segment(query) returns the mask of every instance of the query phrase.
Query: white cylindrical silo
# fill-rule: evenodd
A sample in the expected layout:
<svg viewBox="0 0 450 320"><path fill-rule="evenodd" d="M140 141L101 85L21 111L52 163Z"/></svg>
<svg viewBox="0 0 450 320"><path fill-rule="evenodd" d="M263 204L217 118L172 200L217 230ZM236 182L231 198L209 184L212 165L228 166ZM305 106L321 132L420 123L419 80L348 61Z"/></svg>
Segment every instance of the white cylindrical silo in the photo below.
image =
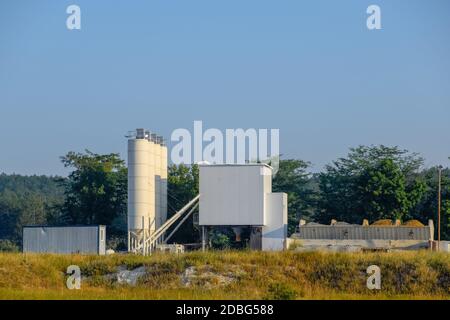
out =
<svg viewBox="0 0 450 320"><path fill-rule="evenodd" d="M167 148L168 147L163 144L161 147L161 215L162 223L164 223L167 219L167 197L168 175L168 153Z"/></svg>
<svg viewBox="0 0 450 320"><path fill-rule="evenodd" d="M156 225L158 229L162 224L161 213L161 147L158 141L159 141L159 137L156 138L155 147L155 155L154 159L155 167L155 209Z"/></svg>
<svg viewBox="0 0 450 320"><path fill-rule="evenodd" d="M155 162L154 160L156 151L155 150L155 144L150 139L149 144L149 195L148 193L150 207L149 205L149 228L151 234L156 230L156 223L155 200Z"/></svg>
<svg viewBox="0 0 450 320"><path fill-rule="evenodd" d="M156 135L142 129L137 129L135 137L128 140L128 247L130 252L140 252L147 255L155 244L148 241L150 236L167 220L167 149L163 144L162 137Z"/></svg>
<svg viewBox="0 0 450 320"><path fill-rule="evenodd" d="M149 192L149 144L147 140L142 138L138 138L128 140L128 231L137 231L147 229L148 214L150 205L148 196Z"/></svg>

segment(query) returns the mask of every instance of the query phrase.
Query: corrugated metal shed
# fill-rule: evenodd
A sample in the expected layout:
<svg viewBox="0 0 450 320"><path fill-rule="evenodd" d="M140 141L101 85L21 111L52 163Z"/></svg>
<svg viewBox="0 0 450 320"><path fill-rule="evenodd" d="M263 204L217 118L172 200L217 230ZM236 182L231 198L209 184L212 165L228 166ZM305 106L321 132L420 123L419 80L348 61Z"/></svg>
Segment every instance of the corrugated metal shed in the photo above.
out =
<svg viewBox="0 0 450 320"><path fill-rule="evenodd" d="M43 226L27 226L23 228L23 252L46 253L75 254L73 253L88 254L97 254L104 255L106 250L106 226L63 226L59 227Z"/></svg>
<svg viewBox="0 0 450 320"><path fill-rule="evenodd" d="M295 235L296 238L301 239L307 239L352 240L430 240L433 236L433 231L430 226L418 227L409 227L405 226L387 227L348 225L336 225L332 226L318 225L305 225L299 227L299 231Z"/></svg>

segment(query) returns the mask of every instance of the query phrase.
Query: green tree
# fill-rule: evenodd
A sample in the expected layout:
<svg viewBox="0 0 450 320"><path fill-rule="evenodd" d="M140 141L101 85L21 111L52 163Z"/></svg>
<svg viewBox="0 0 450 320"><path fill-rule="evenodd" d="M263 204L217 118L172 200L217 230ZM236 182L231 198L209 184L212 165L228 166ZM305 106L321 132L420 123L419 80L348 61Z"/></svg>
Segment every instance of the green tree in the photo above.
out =
<svg viewBox="0 0 450 320"><path fill-rule="evenodd" d="M211 231L209 235L211 244L213 249L223 250L230 249L232 246L232 240L234 236L233 232L224 232L224 230L221 230L215 229Z"/></svg>
<svg viewBox="0 0 450 320"><path fill-rule="evenodd" d="M3 190L0 194L0 239L5 239L16 240L20 236L17 232L17 221L20 214L23 201L16 193L10 190Z"/></svg>
<svg viewBox="0 0 450 320"><path fill-rule="evenodd" d="M69 167L74 169L64 183L65 189L65 201L61 208L62 220L67 223L74 224L99 224L110 225L115 219L119 218L126 224L127 176L127 169L123 160L121 160L118 154L114 154L99 155L86 150L86 153L80 153L70 152L61 159L65 167Z"/></svg>
<svg viewBox="0 0 450 320"><path fill-rule="evenodd" d="M0 174L0 239L8 239L20 245L22 231L22 227L26 225L47 224L50 220L55 204L61 203L63 199L63 191L58 182L61 178L56 177L38 176L25 176L14 174L10 175Z"/></svg>
<svg viewBox="0 0 450 320"><path fill-rule="evenodd" d="M199 169L197 165L188 166L183 164L177 165L169 165L168 172L168 216L169 218L195 197L199 194ZM199 233L193 224L193 214L183 224L170 241L179 243L192 242L198 241L199 237Z"/></svg>
<svg viewBox="0 0 450 320"><path fill-rule="evenodd" d="M425 183L426 191L424 196L421 200L410 213L408 217L410 219L416 219L425 223L428 219L433 219L436 230L435 234L437 239L438 213L438 167L432 167L421 172L421 176ZM445 168L442 172L442 194L441 217L441 238L450 240L450 168Z"/></svg>
<svg viewBox="0 0 450 320"><path fill-rule="evenodd" d="M372 221L387 218L403 218L408 217L409 212L418 204L426 192L425 185L419 175L419 170L423 163L423 159L416 154L411 154L405 150L401 150L397 147L382 146L361 146L357 148L352 148L346 158L341 158L326 166L325 171L319 175L320 198L319 205L319 210L316 216L321 223L329 223L332 218L353 223L361 223L364 218L368 218Z"/></svg>
<svg viewBox="0 0 450 320"><path fill-rule="evenodd" d="M316 193L315 182L311 174L307 170L310 165L309 163L301 160L287 159L289 160L280 160L279 169L277 173L273 178L272 187L273 192L285 192L288 196L288 230L289 234L294 233L297 225L300 218L310 219L314 212L314 206L316 202Z"/></svg>
<svg viewBox="0 0 450 320"><path fill-rule="evenodd" d="M424 184L419 183L415 189L416 194L409 193L406 187L406 178L399 166L391 159L382 159L373 167L369 167L361 175L359 181L359 191L362 196L362 208L370 222L381 219L403 219L413 206L421 199L416 197L417 193L423 193Z"/></svg>
<svg viewBox="0 0 450 320"><path fill-rule="evenodd" d="M450 240L450 199L449 195L450 195L449 189L447 189L447 193L446 198L443 202L442 205L442 219L441 234L441 238L444 240Z"/></svg>

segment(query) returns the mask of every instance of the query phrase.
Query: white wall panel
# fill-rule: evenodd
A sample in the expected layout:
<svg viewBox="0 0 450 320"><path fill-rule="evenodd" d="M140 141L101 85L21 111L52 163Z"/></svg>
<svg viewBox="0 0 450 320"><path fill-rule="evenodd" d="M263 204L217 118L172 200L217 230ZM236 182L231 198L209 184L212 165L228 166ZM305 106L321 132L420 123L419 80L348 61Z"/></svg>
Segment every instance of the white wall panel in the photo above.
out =
<svg viewBox="0 0 450 320"><path fill-rule="evenodd" d="M262 168L272 171L271 168L263 164L250 164L246 165L200 165L200 212L199 219L200 225L253 225L260 226L264 225L264 212L265 210L264 195L271 192L271 183L268 183L267 176L263 174Z"/></svg>
<svg viewBox="0 0 450 320"><path fill-rule="evenodd" d="M262 251L279 251L286 248L287 228L288 223L287 210L287 193L271 193L266 195L266 225L262 229Z"/></svg>

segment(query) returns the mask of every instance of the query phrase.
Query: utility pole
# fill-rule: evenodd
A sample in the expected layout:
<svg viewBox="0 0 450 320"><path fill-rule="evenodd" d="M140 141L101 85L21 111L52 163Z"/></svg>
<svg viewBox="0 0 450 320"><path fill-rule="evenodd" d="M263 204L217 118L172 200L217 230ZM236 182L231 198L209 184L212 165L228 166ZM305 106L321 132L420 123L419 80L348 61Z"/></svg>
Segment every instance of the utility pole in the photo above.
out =
<svg viewBox="0 0 450 320"><path fill-rule="evenodd" d="M441 193L442 173L442 166L439 166L438 169L438 251L440 251L441 231Z"/></svg>

